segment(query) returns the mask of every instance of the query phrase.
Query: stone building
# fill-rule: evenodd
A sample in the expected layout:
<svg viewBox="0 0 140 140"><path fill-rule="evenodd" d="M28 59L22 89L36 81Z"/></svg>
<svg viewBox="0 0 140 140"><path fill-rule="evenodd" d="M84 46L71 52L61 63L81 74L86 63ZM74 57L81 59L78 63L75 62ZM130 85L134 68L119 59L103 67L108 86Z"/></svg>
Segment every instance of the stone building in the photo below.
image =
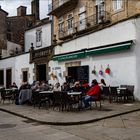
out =
<svg viewBox="0 0 140 140"><path fill-rule="evenodd" d="M7 28L6 24L6 20L8 13L2 9L1 10L1 5L0 7L0 20L1 18L0 23L0 56L2 53L2 49L6 49L6 41L7 29L6 26Z"/></svg>
<svg viewBox="0 0 140 140"><path fill-rule="evenodd" d="M140 60L139 56L140 50L140 23L140 2L137 0L96 0L52 0L52 6L49 15L53 15L53 39L55 47L53 60L49 62L50 70L50 74L55 76L55 81L62 83L67 80L71 81L70 82L78 80L83 81L87 80L90 84L93 79L97 79L100 83L100 79L105 79L106 83L111 86L130 85L135 85L135 98L140 99L139 89L140 79L139 73L140 69ZM110 73L106 73L106 69L110 68ZM53 76L49 82L54 82L54 78Z"/></svg>
<svg viewBox="0 0 140 140"><path fill-rule="evenodd" d="M27 15L26 12L26 8L25 6L21 6L17 8L17 16L8 17L7 20L7 37L8 41L13 42L22 46L22 50L24 51L24 34L25 30L26 30L38 23L39 19L39 1L37 0L33 0L31 3L31 9L32 13Z"/></svg>

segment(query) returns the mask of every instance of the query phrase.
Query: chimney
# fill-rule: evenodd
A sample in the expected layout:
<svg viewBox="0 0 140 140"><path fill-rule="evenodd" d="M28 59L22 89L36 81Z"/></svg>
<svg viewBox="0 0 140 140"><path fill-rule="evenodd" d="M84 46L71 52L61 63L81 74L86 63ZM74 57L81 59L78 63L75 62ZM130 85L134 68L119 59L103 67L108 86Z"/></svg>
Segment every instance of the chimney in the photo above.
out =
<svg viewBox="0 0 140 140"><path fill-rule="evenodd" d="M35 15L35 19L38 20L40 20L39 15L39 0L34 0L31 2L31 6L32 14Z"/></svg>
<svg viewBox="0 0 140 140"><path fill-rule="evenodd" d="M22 6L21 6L17 8L17 16L26 16L26 8L28 7Z"/></svg>

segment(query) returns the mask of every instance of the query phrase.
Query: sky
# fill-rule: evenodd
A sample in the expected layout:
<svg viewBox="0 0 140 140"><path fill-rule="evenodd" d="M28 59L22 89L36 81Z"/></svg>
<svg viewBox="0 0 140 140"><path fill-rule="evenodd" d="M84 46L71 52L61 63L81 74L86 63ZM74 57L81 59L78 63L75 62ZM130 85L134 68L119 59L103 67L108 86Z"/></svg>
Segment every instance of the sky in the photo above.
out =
<svg viewBox="0 0 140 140"><path fill-rule="evenodd" d="M1 9L6 10L4 11L8 12L8 16L16 16L17 14L17 8L22 5L22 6L26 6L27 8L27 14L31 14L31 1L33 0L0 0L0 3ZM48 4L51 3L51 0L40 0L40 19L46 18L47 17L48 9L47 11L48 7Z"/></svg>

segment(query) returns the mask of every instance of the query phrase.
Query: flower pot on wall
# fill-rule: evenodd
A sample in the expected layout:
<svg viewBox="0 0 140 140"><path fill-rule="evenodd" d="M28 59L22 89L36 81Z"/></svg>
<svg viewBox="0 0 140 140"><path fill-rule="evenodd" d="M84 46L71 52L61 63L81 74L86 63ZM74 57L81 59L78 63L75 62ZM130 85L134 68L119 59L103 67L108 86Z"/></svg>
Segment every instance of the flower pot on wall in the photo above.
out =
<svg viewBox="0 0 140 140"><path fill-rule="evenodd" d="M102 77L103 73L103 68L101 64L101 67L99 71L99 75L101 75Z"/></svg>
<svg viewBox="0 0 140 140"><path fill-rule="evenodd" d="M96 75L95 65L93 71L92 69L92 74Z"/></svg>
<svg viewBox="0 0 140 140"><path fill-rule="evenodd" d="M109 63L106 69L105 68L105 73L110 74L111 70L110 71Z"/></svg>

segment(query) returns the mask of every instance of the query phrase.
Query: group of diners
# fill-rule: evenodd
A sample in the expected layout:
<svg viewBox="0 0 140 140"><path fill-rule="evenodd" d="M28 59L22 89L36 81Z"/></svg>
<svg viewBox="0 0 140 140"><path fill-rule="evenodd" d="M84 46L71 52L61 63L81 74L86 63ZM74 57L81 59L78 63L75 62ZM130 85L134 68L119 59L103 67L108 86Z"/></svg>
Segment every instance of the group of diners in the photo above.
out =
<svg viewBox="0 0 140 140"><path fill-rule="evenodd" d="M105 79L101 79L100 83L99 84L96 79L92 80L91 87L88 82L84 81L82 84L80 81L76 81L73 85L74 86L70 86L70 84L66 82L64 82L61 86L59 82L57 82L54 86L50 84L47 83L49 82L42 82L40 86L39 80L38 82L37 80L31 87L32 90L35 91L45 91L43 90L52 91L60 91L60 92L62 91L70 93L75 92L81 92L81 100L83 101L84 105L85 108L89 108L90 107L90 103L89 102L98 98L100 98L100 94L102 89L104 88L102 87L107 85L106 84L104 80Z"/></svg>
<svg viewBox="0 0 140 140"><path fill-rule="evenodd" d="M100 83L99 84L96 79L92 80L91 86L87 81L85 81L82 83L79 81L75 81L75 82L71 87L70 84L68 82L64 82L61 86L59 82L58 82L54 85L49 84L48 81L40 81L42 82L37 81L33 81L32 85L27 82L23 82L19 88L17 86L15 82L13 82L13 84L9 87L14 88L18 88L20 94L21 89L22 90L28 89L32 90L32 93L38 91L38 92L45 91L62 91L70 93L75 92L81 92L81 96L82 95L80 99L83 101L84 105L85 108L89 108L90 105L89 102L99 97L98 94L99 96L101 89L102 91L103 86L106 86L104 79L101 79ZM18 95L16 100L17 100L18 102L20 97L19 97Z"/></svg>

